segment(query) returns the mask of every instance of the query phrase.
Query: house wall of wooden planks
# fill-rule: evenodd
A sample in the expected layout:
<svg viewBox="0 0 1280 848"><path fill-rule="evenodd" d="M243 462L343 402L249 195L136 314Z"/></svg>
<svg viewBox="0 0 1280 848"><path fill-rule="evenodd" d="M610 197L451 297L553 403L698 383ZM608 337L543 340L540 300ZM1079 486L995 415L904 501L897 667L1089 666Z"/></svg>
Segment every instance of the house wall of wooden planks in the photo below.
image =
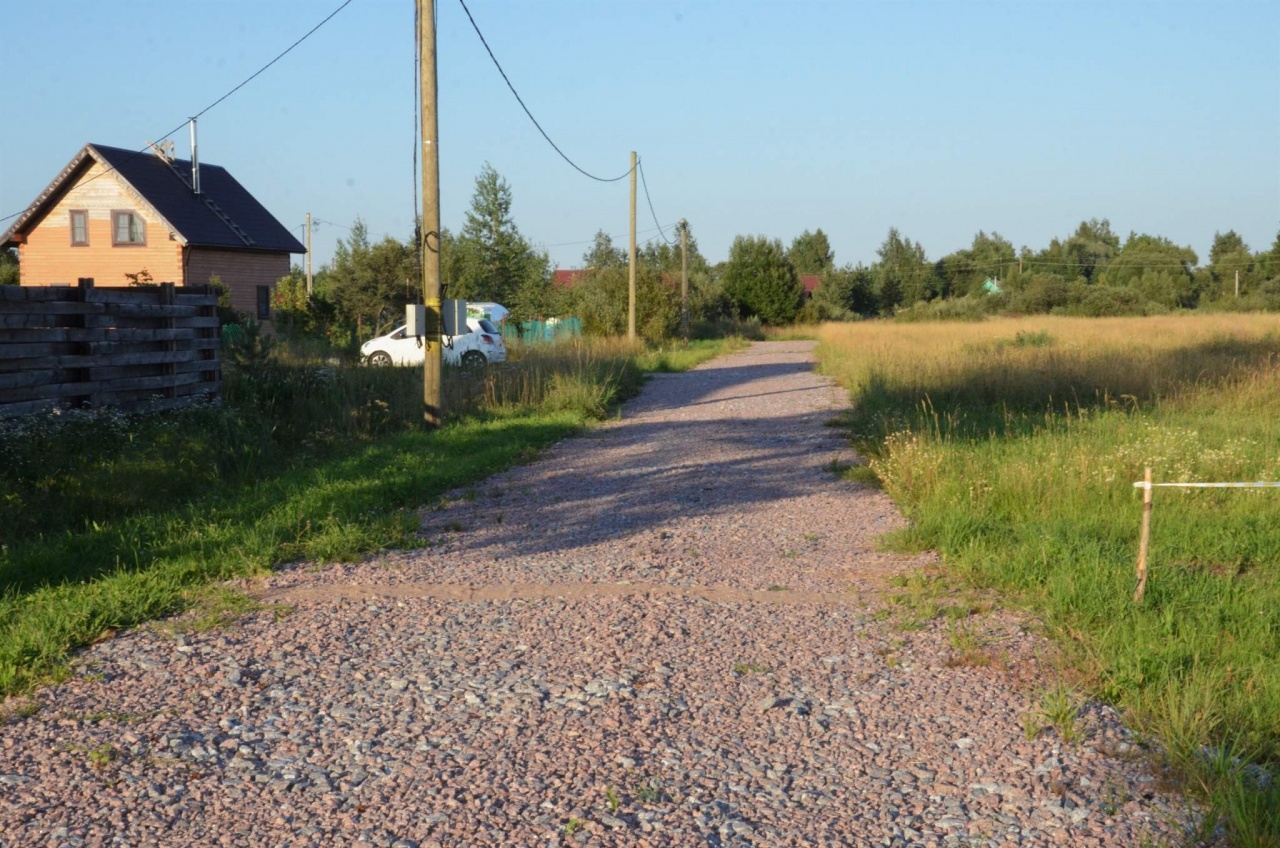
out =
<svg viewBox="0 0 1280 848"><path fill-rule="evenodd" d="M179 287L167 282L153 286L97 288L89 278L72 285L39 287L0 286L0 417L11 417L54 408L89 408L109 406L129 411L180 406L198 398L217 397L222 386L217 292L209 286Z"/></svg>

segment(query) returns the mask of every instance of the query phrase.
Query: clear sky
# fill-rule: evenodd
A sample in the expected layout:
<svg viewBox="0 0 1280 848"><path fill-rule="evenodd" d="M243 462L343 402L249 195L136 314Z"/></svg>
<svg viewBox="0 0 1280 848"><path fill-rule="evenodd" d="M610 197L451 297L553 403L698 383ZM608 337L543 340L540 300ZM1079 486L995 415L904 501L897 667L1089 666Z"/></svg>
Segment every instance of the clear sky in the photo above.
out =
<svg viewBox="0 0 1280 848"><path fill-rule="evenodd" d="M626 172L631 149L641 154L659 221L667 225L684 216L710 261L724 259L735 234L765 234L789 242L799 231L822 227L841 262L870 262L890 225L923 244L932 260L968 244L979 228L1037 248L1093 216L1110 218L1116 232L1153 232L1194 248L1204 262L1214 230L1236 229L1255 250L1269 246L1280 227L1280 2L772 2L744 0L467 0L490 44L535 115L561 147L585 169L610 177ZM122 14L95 0L6 3L0 21L0 217L24 209L86 141L139 148L220 97L325 17L341 0L130 0ZM201 160L224 166L299 236L305 213L343 226L362 216L373 235L409 236L413 214L413 0L357 0L289 55L200 120ZM459 230L479 170L487 160L512 184L516 224L561 267L575 267L597 228L627 241L628 183L592 183L561 161L519 110L455 0L438 0L442 213L445 226ZM324 223L314 233L317 262L327 261L344 229ZM639 216L642 242L655 228L641 193ZM179 157L189 156L186 128L174 136Z"/></svg>

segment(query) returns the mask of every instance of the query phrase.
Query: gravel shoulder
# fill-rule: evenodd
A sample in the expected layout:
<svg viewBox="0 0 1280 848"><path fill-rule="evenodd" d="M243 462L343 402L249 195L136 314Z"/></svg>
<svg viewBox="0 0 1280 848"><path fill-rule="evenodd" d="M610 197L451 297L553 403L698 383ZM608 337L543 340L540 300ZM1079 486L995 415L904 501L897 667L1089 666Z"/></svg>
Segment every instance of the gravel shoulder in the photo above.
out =
<svg viewBox="0 0 1280 848"><path fill-rule="evenodd" d="M933 845L1124 846L1178 840L1185 814L1178 799L1157 786L1112 711L1092 704L1080 716L1089 738L1070 746L1049 730L1028 741L1023 726L1046 647L1016 616L997 611L968 619L992 662L976 665L955 654L941 620L906 629L881 601L885 580L936 561L877 552L874 539L903 520L882 493L841 481L829 468L855 459L829 422L845 404L843 393L812 372L812 342L768 342L678 375L658 376L612 421L423 512L422 547L339 566L295 565L251 586L268 607L231 627L195 634L164 626L141 628L85 650L70 680L39 693L40 711L0 727L0 847L39 845L219 846L706 845Z"/></svg>

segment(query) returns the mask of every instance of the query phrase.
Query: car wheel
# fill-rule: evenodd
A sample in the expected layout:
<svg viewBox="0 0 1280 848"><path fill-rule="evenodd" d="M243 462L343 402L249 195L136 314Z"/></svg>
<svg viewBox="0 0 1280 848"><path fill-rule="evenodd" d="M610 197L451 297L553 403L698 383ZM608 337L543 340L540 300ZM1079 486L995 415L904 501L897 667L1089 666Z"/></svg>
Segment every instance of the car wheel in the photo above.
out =
<svg viewBox="0 0 1280 848"><path fill-rule="evenodd" d="M479 351L473 350L464 353L461 358L461 365L466 368L483 368L487 363L487 359L483 353Z"/></svg>
<svg viewBox="0 0 1280 848"><path fill-rule="evenodd" d="M375 351L368 356L368 364L374 366L388 366L392 364L392 360L389 354L383 351Z"/></svg>

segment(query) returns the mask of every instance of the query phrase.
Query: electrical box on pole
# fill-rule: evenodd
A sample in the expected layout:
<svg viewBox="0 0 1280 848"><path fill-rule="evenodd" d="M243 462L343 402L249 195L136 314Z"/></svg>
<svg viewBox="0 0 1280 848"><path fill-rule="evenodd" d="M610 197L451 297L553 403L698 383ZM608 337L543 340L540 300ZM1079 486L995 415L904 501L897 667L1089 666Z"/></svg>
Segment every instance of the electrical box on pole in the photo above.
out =
<svg viewBox="0 0 1280 848"><path fill-rule="evenodd" d="M467 301L462 299L446 299L442 301L441 312L444 335L452 336L468 333L467 316Z"/></svg>
<svg viewBox="0 0 1280 848"><path fill-rule="evenodd" d="M426 309L424 304L407 304L405 308L405 336L420 338L428 335L426 324Z"/></svg>

